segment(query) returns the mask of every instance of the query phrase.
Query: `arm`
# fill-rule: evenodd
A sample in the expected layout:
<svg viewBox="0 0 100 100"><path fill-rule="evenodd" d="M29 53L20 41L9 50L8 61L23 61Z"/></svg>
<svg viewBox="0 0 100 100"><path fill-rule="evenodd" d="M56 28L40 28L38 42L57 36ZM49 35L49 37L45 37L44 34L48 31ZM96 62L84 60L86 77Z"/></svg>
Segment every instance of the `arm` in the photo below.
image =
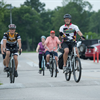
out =
<svg viewBox="0 0 100 100"><path fill-rule="evenodd" d="M59 34L59 39L62 40L60 35Z"/></svg>
<svg viewBox="0 0 100 100"><path fill-rule="evenodd" d="M59 39L57 37L57 43L59 44L59 48L61 48L61 43Z"/></svg>
<svg viewBox="0 0 100 100"><path fill-rule="evenodd" d="M40 47L40 45L38 45L36 49L36 51L37 53Z"/></svg>
<svg viewBox="0 0 100 100"><path fill-rule="evenodd" d="M47 48L48 40L48 36L47 38L44 44L45 44L45 48Z"/></svg>
<svg viewBox="0 0 100 100"><path fill-rule="evenodd" d="M3 51L3 44L1 44L1 53L4 54Z"/></svg>
<svg viewBox="0 0 100 100"><path fill-rule="evenodd" d="M77 32L80 37L84 35L81 33L83 32L79 31Z"/></svg>
<svg viewBox="0 0 100 100"><path fill-rule="evenodd" d="M80 36L83 41L85 38L82 33L83 32L79 31L77 32L79 36Z"/></svg>
<svg viewBox="0 0 100 100"><path fill-rule="evenodd" d="M78 34L81 38L83 41L85 38L82 33L79 29L78 26L75 26L75 29Z"/></svg>
<svg viewBox="0 0 100 100"><path fill-rule="evenodd" d="M21 39L16 40L18 41L19 49L21 49Z"/></svg>
<svg viewBox="0 0 100 100"><path fill-rule="evenodd" d="M5 53L6 45L7 40L5 39L3 39L3 43L4 51Z"/></svg>

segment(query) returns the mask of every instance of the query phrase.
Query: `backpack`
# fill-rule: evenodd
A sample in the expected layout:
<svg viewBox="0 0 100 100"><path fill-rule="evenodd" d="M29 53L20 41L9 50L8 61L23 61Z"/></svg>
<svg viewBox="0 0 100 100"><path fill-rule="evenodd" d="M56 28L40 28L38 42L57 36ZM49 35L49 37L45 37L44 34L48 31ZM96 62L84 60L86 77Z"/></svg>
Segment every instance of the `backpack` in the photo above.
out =
<svg viewBox="0 0 100 100"><path fill-rule="evenodd" d="M58 61L59 69L63 69L63 54L61 54L58 58L59 60Z"/></svg>

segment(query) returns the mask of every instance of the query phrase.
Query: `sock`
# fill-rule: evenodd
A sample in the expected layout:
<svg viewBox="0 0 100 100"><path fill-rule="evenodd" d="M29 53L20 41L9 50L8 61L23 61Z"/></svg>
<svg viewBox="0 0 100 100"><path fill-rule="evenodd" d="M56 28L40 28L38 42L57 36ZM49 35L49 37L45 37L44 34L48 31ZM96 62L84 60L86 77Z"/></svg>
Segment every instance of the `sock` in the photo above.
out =
<svg viewBox="0 0 100 100"><path fill-rule="evenodd" d="M49 62L46 63L49 65Z"/></svg>

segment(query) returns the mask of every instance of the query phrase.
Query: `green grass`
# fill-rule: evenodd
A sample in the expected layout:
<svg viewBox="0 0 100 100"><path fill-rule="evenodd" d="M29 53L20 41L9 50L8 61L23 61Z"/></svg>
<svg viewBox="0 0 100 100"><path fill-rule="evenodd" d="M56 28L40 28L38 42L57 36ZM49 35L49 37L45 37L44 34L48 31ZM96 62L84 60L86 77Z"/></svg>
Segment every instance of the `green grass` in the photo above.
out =
<svg viewBox="0 0 100 100"><path fill-rule="evenodd" d="M37 51L22 51L22 53L35 53Z"/></svg>
<svg viewBox="0 0 100 100"><path fill-rule="evenodd" d="M1 83L0 83L1 86L3 84Z"/></svg>

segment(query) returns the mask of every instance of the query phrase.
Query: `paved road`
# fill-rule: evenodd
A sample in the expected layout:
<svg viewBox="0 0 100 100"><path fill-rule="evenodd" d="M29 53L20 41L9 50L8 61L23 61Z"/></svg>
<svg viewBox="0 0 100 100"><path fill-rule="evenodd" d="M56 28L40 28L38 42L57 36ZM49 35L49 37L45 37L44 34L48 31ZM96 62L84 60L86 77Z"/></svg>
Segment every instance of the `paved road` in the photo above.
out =
<svg viewBox="0 0 100 100"><path fill-rule="evenodd" d="M100 63L93 63L93 61L87 60L81 60L82 64L83 71L82 72L82 78L80 82L76 84L72 76L71 81L67 82L66 81L61 69L57 78L51 78L48 70L46 70L46 76L39 75L38 72L38 58L37 53L24 53L20 56L19 57L19 61L18 70L19 76L16 80L14 84L10 84L9 82L9 78L6 77L6 73L3 72L2 59L1 54L0 57L0 82L4 84L2 85L0 85L0 100L100 100Z"/></svg>

